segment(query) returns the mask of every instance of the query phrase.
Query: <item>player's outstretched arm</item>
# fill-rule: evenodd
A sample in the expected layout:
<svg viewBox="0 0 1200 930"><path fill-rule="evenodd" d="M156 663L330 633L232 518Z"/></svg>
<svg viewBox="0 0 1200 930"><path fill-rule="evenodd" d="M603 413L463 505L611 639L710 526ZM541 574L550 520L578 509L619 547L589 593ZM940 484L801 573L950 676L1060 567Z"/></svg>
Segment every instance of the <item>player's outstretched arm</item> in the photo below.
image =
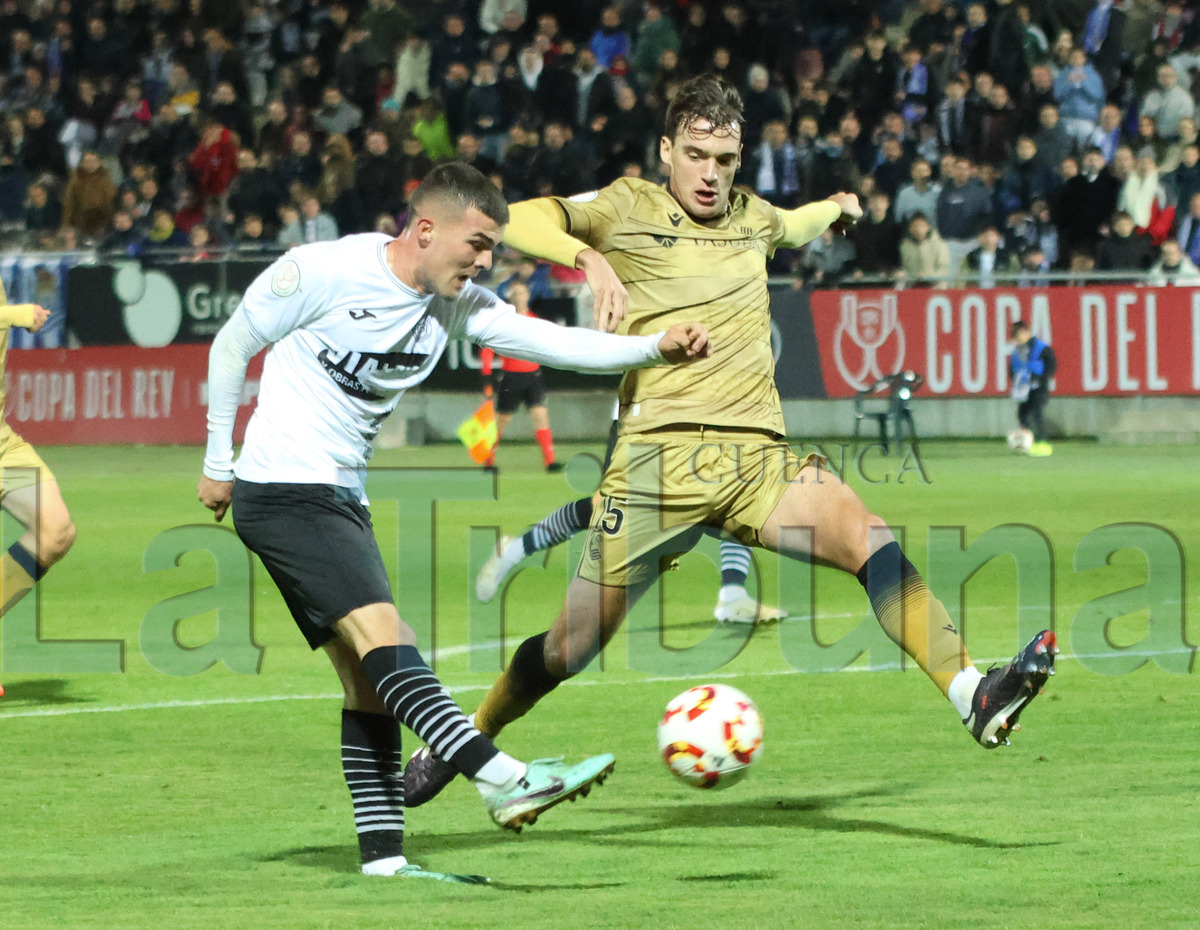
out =
<svg viewBox="0 0 1200 930"><path fill-rule="evenodd" d="M241 306L218 333L210 349L208 375L208 438L202 476L197 489L198 498L205 507L213 512L217 521L222 520L230 504L233 484L233 430L247 367L251 358L269 344L251 330Z"/></svg>
<svg viewBox="0 0 1200 930"><path fill-rule="evenodd" d="M619 373L632 368L652 367L666 362L678 364L709 355L708 330L700 323L678 324L665 331L648 335L626 336L562 326L533 317L518 315L505 305L499 304L471 316L466 325L465 336L503 356L522 359L559 368L597 374Z"/></svg>
<svg viewBox="0 0 1200 930"><path fill-rule="evenodd" d="M795 248L806 244L817 238L828 228L836 224L843 226L853 225L863 214L856 195L839 192L822 201L817 201L793 210L780 210L779 214L784 224L784 235L779 245Z"/></svg>
<svg viewBox="0 0 1200 930"><path fill-rule="evenodd" d="M10 327L18 327L25 328L32 332L36 332L41 329L50 316L50 310L36 304L24 303L22 304L8 304L0 305L0 329Z"/></svg>
<svg viewBox="0 0 1200 930"><path fill-rule="evenodd" d="M594 323L603 332L614 332L628 311L628 293L605 257L586 243L570 235L566 230L566 217L556 203L548 198L540 198L510 205L510 219L504 234L504 242L521 253L583 271L594 298Z"/></svg>

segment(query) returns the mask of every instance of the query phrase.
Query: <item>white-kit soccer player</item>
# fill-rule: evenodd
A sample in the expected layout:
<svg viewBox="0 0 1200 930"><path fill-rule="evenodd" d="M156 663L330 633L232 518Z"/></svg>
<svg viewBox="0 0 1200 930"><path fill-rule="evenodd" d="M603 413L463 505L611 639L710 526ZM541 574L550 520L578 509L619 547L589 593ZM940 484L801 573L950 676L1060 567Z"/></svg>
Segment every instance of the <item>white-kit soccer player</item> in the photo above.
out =
<svg viewBox="0 0 1200 930"><path fill-rule="evenodd" d="M419 655L414 633L397 612L367 511L363 480L375 435L404 392L428 377L451 338L468 338L509 356L595 373L689 361L709 352L705 327L685 323L648 336L626 337L566 328L525 316L470 280L487 268L508 218L507 204L478 170L454 162L433 170L412 195L408 225L397 238L369 233L295 248L256 278L212 346L209 367L209 441L197 496L220 520L232 503L237 534L261 558L311 647L325 649L345 689L342 724L343 769L352 797L364 874L457 877L423 871L403 857L403 784L398 721L404 723L476 785L494 821L516 830L555 804L585 792L613 768L613 756L602 754L573 767L545 759L525 764L501 752L466 719ZM258 401L235 466L231 436L247 363L268 345Z"/></svg>

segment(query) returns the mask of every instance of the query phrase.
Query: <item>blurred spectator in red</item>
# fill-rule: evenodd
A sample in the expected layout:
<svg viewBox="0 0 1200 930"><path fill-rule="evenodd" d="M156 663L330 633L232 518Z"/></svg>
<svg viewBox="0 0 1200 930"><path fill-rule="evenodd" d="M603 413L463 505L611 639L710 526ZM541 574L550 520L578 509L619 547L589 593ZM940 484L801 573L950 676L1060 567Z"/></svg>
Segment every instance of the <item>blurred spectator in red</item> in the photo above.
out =
<svg viewBox="0 0 1200 930"><path fill-rule="evenodd" d="M216 120L210 120L204 125L200 141L189 157L188 163L200 201L206 210L216 207L223 199L238 169L238 150L228 129Z"/></svg>

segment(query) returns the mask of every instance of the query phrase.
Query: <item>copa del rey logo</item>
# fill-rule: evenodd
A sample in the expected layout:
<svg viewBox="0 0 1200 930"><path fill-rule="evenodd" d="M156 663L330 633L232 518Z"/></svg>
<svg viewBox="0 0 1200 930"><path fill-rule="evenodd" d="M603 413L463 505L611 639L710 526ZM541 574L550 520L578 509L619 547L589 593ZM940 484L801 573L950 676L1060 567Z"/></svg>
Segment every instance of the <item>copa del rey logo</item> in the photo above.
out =
<svg viewBox="0 0 1200 930"><path fill-rule="evenodd" d="M899 322L896 295L886 293L864 300L856 292L841 295L840 318L834 337L834 357L838 370L845 382L856 390L865 390L882 378L902 370L905 354L905 334Z"/></svg>

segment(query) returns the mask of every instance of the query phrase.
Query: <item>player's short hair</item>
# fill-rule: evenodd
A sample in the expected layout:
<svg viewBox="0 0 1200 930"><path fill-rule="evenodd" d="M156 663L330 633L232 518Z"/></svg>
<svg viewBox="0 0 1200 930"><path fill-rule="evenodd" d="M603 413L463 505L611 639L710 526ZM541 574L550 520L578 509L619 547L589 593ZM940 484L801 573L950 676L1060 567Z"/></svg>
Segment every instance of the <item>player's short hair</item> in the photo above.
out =
<svg viewBox="0 0 1200 930"><path fill-rule="evenodd" d="M706 120L714 127L738 126L739 137L744 134L743 100L736 87L720 76L707 74L695 77L682 84L666 110L664 133L668 139L674 140L680 131L686 131L694 122Z"/></svg>
<svg viewBox="0 0 1200 930"><path fill-rule="evenodd" d="M1017 320L1010 325L1009 338L1014 338L1022 332L1029 331L1030 328L1027 322L1023 320ZM1040 249L1030 251L1041 251Z"/></svg>
<svg viewBox="0 0 1200 930"><path fill-rule="evenodd" d="M436 199L450 202L464 213L473 207L500 225L506 225L509 220L508 206L498 188L476 168L461 162L449 162L432 169L416 188L410 198L409 226L422 214L422 206Z"/></svg>

